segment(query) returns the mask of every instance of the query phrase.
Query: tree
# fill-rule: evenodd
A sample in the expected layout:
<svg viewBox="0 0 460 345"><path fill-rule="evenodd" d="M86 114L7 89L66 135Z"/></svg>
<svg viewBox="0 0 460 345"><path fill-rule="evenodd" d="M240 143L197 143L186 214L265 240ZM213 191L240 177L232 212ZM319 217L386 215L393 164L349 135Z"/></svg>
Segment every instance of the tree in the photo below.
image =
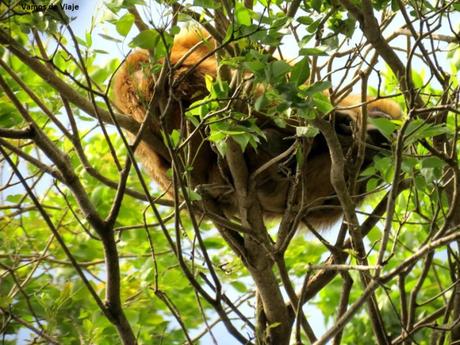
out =
<svg viewBox="0 0 460 345"><path fill-rule="evenodd" d="M4 343L27 342L60 344L174 344L221 343L220 334L230 334L235 344L325 344L332 340L334 344L445 344L460 341L460 241L460 172L458 162L458 139L460 40L458 2L396 1L220 1L162 2L150 6L141 1L107 1L85 35L76 35L72 22L79 9L47 1L28 3L3 2L0 6L0 146L2 174L0 217L0 327ZM205 102L196 102L184 116L191 125L209 126L208 139L224 159L241 162L231 177L238 193L244 194L250 187L236 175L244 169L240 153L251 144L256 150L262 137L252 114L266 107L280 127L286 125L292 115L303 119L295 137L297 166L302 166L302 146L321 132L328 143L332 162L331 177L345 218L326 234L312 229L295 234L296 215L289 207L281 219L265 220L261 212L239 213L237 219L218 212L212 217L201 210L204 196L187 185L187 166L171 170L180 199L173 201L163 195L140 169L125 133L138 134L142 125L112 106L111 79L121 61L95 41L148 49L155 61L164 61L179 27L190 24L204 27L216 42L215 53L219 63L219 80L206 80L210 94ZM344 171L354 167L341 149L330 122L339 99L353 90L366 102L367 95L398 100L406 115L400 121L378 118L371 123L391 141L391 149L377 156L362 173L346 179ZM242 83L230 83L232 75L263 85L269 92L249 95L249 110L235 117L239 109L226 101ZM172 156L189 141L181 132L172 130L161 138L142 137L150 145L163 145ZM367 179L367 201L356 210L352 188L358 179ZM305 306L314 306L327 323L324 331L305 313ZM296 58L289 64L273 57L275 53L285 59ZM254 197L249 205L239 208L258 206ZM299 52L291 56L285 47ZM210 128L217 119L220 126Z"/></svg>

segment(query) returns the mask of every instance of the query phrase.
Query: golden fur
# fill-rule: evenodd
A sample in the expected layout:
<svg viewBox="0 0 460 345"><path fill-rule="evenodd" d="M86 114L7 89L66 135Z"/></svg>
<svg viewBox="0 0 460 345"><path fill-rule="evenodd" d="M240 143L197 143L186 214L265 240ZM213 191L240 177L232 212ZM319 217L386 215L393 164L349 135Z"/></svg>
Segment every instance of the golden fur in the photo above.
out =
<svg viewBox="0 0 460 345"><path fill-rule="evenodd" d="M169 58L172 67L180 61L182 65L173 72L172 81L185 77L174 91L177 101L168 119L168 131L181 128L184 124L183 110L194 100L204 97L207 93L204 80L205 75L216 77L217 62L212 51L214 44L205 31L192 30L183 32L176 36ZM304 178L306 191L303 198L303 204L318 208L309 212L305 219L314 224L329 224L337 219L341 214L329 176L331 163L327 146L321 135L314 139L305 165ZM141 122L145 119L147 105L151 97L154 84L154 76L150 71L150 58L147 51L137 50L129 55L114 78L114 92L116 105L124 113ZM191 153L195 157L193 161L193 169L190 174L193 187L206 187L209 195L228 213L234 213L237 208L235 195L229 182L231 178L225 163L212 148L203 131L199 131L189 143ZM278 164L269 168L259 175L256 182L257 195L262 207L267 214L281 214L285 211L289 189L295 169L295 159L288 163ZM268 139L258 150L248 149L243 153L250 173L253 173L259 167L286 150L292 141L286 140L286 136L294 136L295 130L289 135L274 124L270 122L260 126ZM136 152L149 174L165 191L170 190L171 180L167 173L171 166L171 161L157 153L155 149L142 142ZM398 119L401 115L401 108L391 100L380 99L369 103L368 108L369 116L386 116ZM337 106L342 107L350 107L360 103L360 96L349 96ZM360 106L340 112L355 122L360 115ZM161 138L158 119L154 119L149 126L147 135L155 135ZM368 151L364 166L369 164L375 152ZM352 146L350 140L343 140L344 151ZM187 73L192 66L196 66L192 73ZM364 182L359 189L363 190Z"/></svg>

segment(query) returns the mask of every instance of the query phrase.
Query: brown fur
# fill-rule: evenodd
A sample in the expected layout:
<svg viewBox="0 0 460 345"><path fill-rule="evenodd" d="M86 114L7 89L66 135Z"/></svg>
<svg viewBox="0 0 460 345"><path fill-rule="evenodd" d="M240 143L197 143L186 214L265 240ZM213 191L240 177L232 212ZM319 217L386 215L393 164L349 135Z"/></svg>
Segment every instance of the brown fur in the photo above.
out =
<svg viewBox="0 0 460 345"><path fill-rule="evenodd" d="M199 30L183 32L176 37L169 58L172 66L179 62L185 55L189 54L172 76L170 82L186 76L173 92L177 101L169 115L169 130L183 128L184 121L183 110L180 106L187 107L194 100L204 97L206 93L204 75L216 76L217 63L211 51L214 47L214 42L207 37L207 33ZM305 185L304 204L317 209L308 213L305 219L313 224L322 225L334 222L342 214L334 197L334 190L330 181L330 169L331 163L327 146L320 134L313 141L305 166L304 177ZM199 131L189 143L190 155L194 157L191 175L192 187L200 187L220 205L226 214L235 214L237 209L235 194L230 184L231 178L225 164L211 147L203 131ZM154 83L153 75L149 71L149 55L147 51L139 50L130 54L117 73L114 79L114 90L116 106L124 113L141 122L145 119L147 104L152 94ZM281 214L285 211L290 182L295 171L295 163L292 158L289 164L272 166L257 177L256 184L257 197L266 214ZM260 125L267 137L267 142L262 144L257 150L247 149L244 155L250 174L262 165L286 150L293 143L284 137L295 135L295 130L288 134L270 122ZM136 152L151 177L166 191L170 190L171 181L166 171L172 166L169 159L162 156L153 148L142 142ZM394 101L379 99L368 104L369 116L386 116L398 119L401 115L401 109ZM358 106L352 109L340 111L341 115L356 121L361 114ZM347 108L360 103L360 96L349 96L337 106ZM158 120L154 119L150 125L148 135L155 135L161 138ZM345 151L351 147L351 134L341 136L345 139L342 144ZM365 167L375 153L366 152ZM190 68L201 61L192 73L187 74ZM192 53L188 52L194 47L196 48ZM364 187L362 182L360 190Z"/></svg>

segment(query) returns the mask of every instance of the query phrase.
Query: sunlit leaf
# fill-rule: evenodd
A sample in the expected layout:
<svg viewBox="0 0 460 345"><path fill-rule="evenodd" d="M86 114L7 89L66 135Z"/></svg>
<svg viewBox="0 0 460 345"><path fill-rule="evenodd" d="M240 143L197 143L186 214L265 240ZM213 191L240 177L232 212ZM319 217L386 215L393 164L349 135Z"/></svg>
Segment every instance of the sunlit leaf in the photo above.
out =
<svg viewBox="0 0 460 345"><path fill-rule="evenodd" d="M134 17L131 13L127 13L121 17L116 23L116 29L118 33L122 36L126 36L130 31L134 22Z"/></svg>

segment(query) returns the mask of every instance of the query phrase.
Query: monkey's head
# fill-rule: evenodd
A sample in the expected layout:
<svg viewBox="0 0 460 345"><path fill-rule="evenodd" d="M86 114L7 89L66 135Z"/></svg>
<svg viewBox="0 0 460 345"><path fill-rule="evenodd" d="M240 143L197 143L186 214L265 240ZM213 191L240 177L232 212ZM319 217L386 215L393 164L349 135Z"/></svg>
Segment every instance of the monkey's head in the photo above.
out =
<svg viewBox="0 0 460 345"><path fill-rule="evenodd" d="M384 148L389 148L390 143L389 139L385 136L371 123L372 119L379 118L383 118L391 120L400 119L402 116L402 112L399 104L391 100L385 99L380 99L376 100L368 97L367 111L366 142L371 149ZM335 129L339 137L352 137L355 130L356 132L359 122L359 118L361 115L361 111L360 100L355 96L349 96L339 104L338 109L335 113L335 121L334 123Z"/></svg>

